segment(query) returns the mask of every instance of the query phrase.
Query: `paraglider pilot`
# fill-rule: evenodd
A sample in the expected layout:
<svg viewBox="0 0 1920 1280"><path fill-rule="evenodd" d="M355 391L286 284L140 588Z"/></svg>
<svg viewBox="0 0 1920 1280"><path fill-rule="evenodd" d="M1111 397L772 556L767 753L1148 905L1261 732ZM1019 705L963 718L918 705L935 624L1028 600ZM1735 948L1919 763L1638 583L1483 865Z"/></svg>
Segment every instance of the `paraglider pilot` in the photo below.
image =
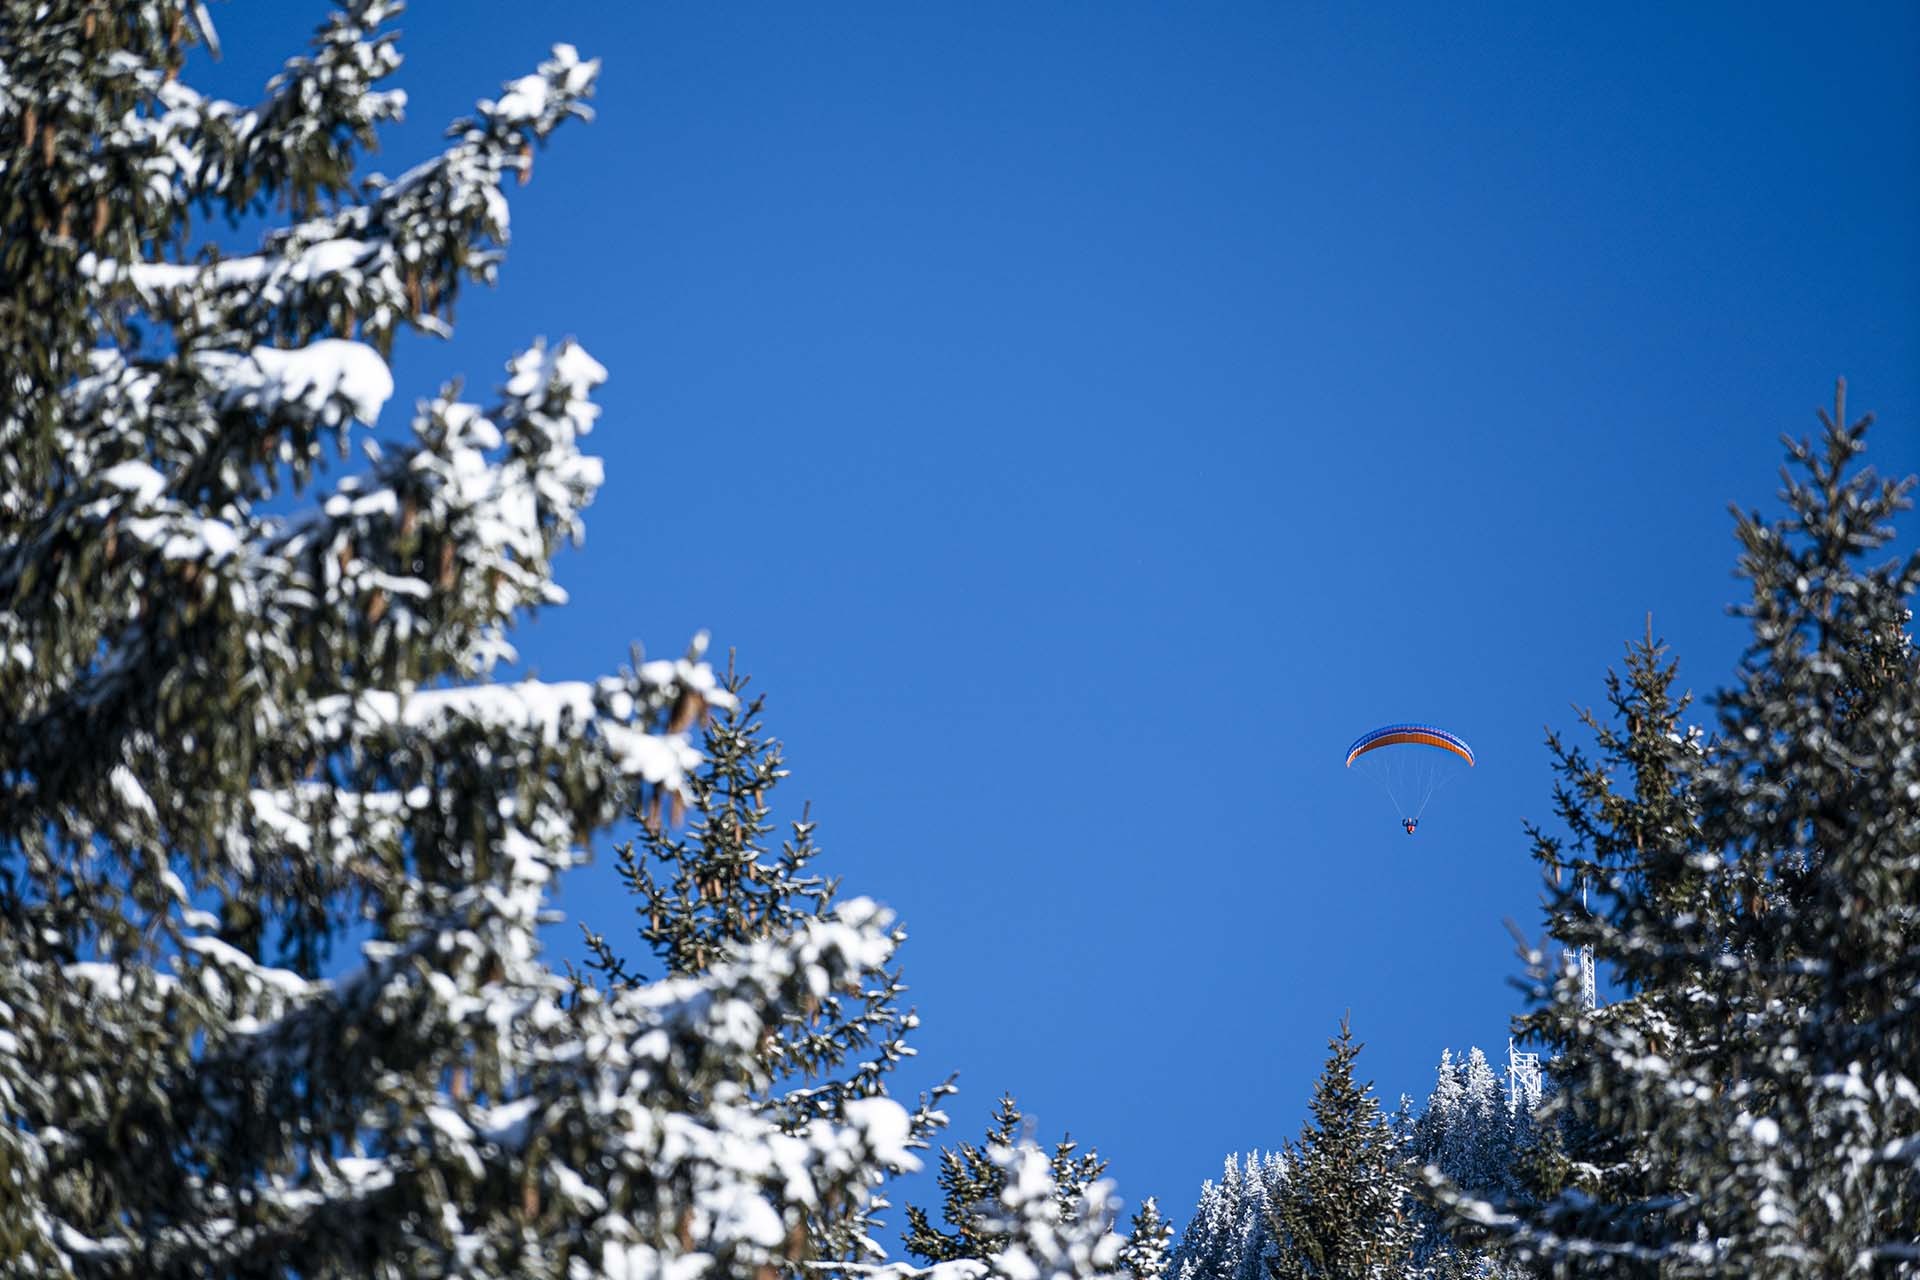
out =
<svg viewBox="0 0 1920 1280"><path fill-rule="evenodd" d="M1416 833L1418 822L1418 818L1407 818L1403 820L1402 824L1407 834L1411 836Z"/></svg>

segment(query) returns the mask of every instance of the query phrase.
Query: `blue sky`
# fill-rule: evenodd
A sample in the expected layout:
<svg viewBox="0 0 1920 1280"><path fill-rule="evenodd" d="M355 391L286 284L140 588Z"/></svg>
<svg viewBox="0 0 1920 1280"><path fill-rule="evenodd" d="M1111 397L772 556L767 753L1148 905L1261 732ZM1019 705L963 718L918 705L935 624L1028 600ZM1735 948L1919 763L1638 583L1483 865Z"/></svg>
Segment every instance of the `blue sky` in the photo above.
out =
<svg viewBox="0 0 1920 1280"><path fill-rule="evenodd" d="M527 662L556 678L611 671L634 639L664 655L704 627L754 675L793 763L788 799L811 798L831 870L900 911L913 935L902 960L924 1021L911 1086L960 1072L954 1136L976 1137L996 1093L1011 1088L1042 1127L1098 1144L1131 1201L1153 1193L1179 1222L1228 1151L1275 1146L1297 1130L1330 1033L1348 1009L1382 1092L1424 1094L1443 1046L1504 1049L1516 962L1504 919L1538 931L1538 884L1520 822L1551 816L1543 725L1568 726L1650 610L1694 689L1712 688L1738 653L1728 502L1770 503L1781 431L1809 432L1837 374L1882 421L1874 453L1883 471L1920 469L1920 11L1909 4L1682 6L1111 4L545 5L417 2L400 22L410 111L376 165L394 173L428 154L445 123L565 39L604 59L596 124L563 130L514 199L514 241L498 290L468 294L453 341L402 344L391 414L457 373L479 388L532 336L576 336L613 372L595 445L609 472L583 547L560 566L573 601L521 634ZM1438 799L1411 841L1378 791L1340 768L1346 743L1378 722L1440 721L1474 743L1480 767ZM227 57L197 84L247 99L325 12L304 2L215 7ZM561 907L618 938L626 907L604 862L565 885Z"/></svg>

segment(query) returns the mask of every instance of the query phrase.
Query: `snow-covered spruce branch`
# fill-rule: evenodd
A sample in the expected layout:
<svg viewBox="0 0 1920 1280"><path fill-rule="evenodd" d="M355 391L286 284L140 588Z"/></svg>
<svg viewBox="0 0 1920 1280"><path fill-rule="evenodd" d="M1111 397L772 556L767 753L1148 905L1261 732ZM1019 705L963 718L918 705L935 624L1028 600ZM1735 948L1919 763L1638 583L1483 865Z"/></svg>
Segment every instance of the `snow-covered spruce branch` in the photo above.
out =
<svg viewBox="0 0 1920 1280"><path fill-rule="evenodd" d="M235 214L283 194L304 205L320 194L336 194L351 171L355 146L371 145L375 126L399 117L405 95L371 88L400 64L391 39L377 28L401 6L382 0L354 0L317 32L313 54L291 59L267 87L266 98L251 108L202 96L175 77L190 42L218 45L204 4L135 0L107 11L91 5L41 5L30 20L39 41L9 39L0 58L0 133L17 139L42 168L59 173L54 200L36 219L53 253L67 251L83 240L134 252L146 240L139 229L181 223L190 204L216 202ZM65 56L51 66L39 54L49 46ZM43 92L50 77L61 82L57 96Z"/></svg>
<svg viewBox="0 0 1920 1280"><path fill-rule="evenodd" d="M105 469L98 488L59 506L34 539L0 561L0 585L24 605L72 586L75 572L97 578L96 598L119 604L119 617L96 612L101 657L62 653L57 636L33 635L22 625L14 652L39 652L40 674L58 676L61 656L81 670L12 707L24 754L69 741L79 722L108 740L159 741L165 726L140 720L131 696L210 638L238 647L234 660L254 670L305 671L304 702L256 703L247 714L258 737L275 737L282 760L318 760L347 741L339 708L367 700L357 720L406 727L424 715L486 701L479 693L406 690L421 680L480 671L511 652L502 630L522 608L565 600L550 576L549 558L561 540L579 536L579 513L600 483L600 464L577 449L597 411L586 396L605 371L570 343L552 352L537 348L512 362L504 406L491 418L455 401L436 401L415 423L416 444L384 457L367 477L349 477L313 511L291 522L219 518L169 496L167 480L146 463L124 462ZM640 777L676 789L688 755L683 739L639 736L627 725L667 706L728 705L704 663L644 663L624 691L558 688L544 699L549 715L568 710L583 730L598 722L609 752L647 758ZM244 361L237 394L322 415L341 399L371 395L322 351L310 362L281 364L285 380L269 381L258 361ZM52 552L67 567L65 583L37 572ZM383 674L398 687L386 692L362 689ZM146 778L153 766L135 757L124 763ZM339 628L343 613L359 625Z"/></svg>
<svg viewBox="0 0 1920 1280"><path fill-rule="evenodd" d="M188 34L217 49L217 35L204 4L184 6L193 19L190 29L180 22L183 6L145 0L118 17L124 29L146 35L120 49L104 64L96 90L100 97L129 107L99 136L95 157L100 179L115 188L172 201L216 201L237 212L288 189L302 198L339 189L337 178L351 171L355 147L371 145L376 125L399 119L406 100L403 92L372 89L401 65L393 37L379 28L403 7L391 0L350 0L315 33L313 52L289 59L267 85L265 98L250 107L202 95L176 78L177 62Z"/></svg>
<svg viewBox="0 0 1920 1280"><path fill-rule="evenodd" d="M364 201L268 235L261 253L197 264L127 261L88 253L79 260L80 272L111 295L122 295L190 332L219 343L242 333L258 344L307 342L318 330L316 319L337 334L357 331L385 351L401 324L444 335L462 278L491 284L509 234L509 210L501 186L509 173L524 179L530 171L532 147L568 118L585 118L599 63L582 59L570 45L558 45L538 72L509 83L498 99L480 101L475 116L452 126L456 145L393 180L369 179ZM160 120L168 133L210 132L242 148L259 127L259 114L205 101L174 83L151 90L168 104ZM217 167L199 177L220 184L222 171ZM187 183L177 194L183 200L201 193ZM398 113L397 97L381 117ZM392 8L372 3L369 12Z"/></svg>
<svg viewBox="0 0 1920 1280"><path fill-rule="evenodd" d="M1530 1263L1558 1267L1607 1262L1629 1262L1656 1267L1667 1264L1710 1265L1721 1252L1709 1241L1651 1244L1631 1238L1634 1225L1641 1220L1659 1217L1688 1205L1687 1196L1670 1196L1642 1201L1623 1216L1579 1191L1568 1191L1546 1206L1529 1206L1525 1217L1482 1197L1467 1194L1433 1165L1416 1171L1436 1201L1450 1213L1456 1223L1480 1230L1479 1241L1498 1246L1503 1253ZM1559 1231L1537 1225L1542 1220L1558 1221L1564 1227Z"/></svg>
<svg viewBox="0 0 1920 1280"><path fill-rule="evenodd" d="M757 1046L779 1018L822 990L855 985L892 955L887 913L860 899L788 936L745 947L706 974L627 989L565 1009L569 989L519 944L541 901L534 873L515 891L471 890L451 915L403 946L370 945L363 967L325 982L260 965L212 938L194 942L183 959L181 981L230 1006L230 1020L204 1060L198 1094L173 1103L217 1150L266 1149L248 1196L210 1185L203 1222L141 1239L87 1237L65 1222L42 1224L68 1255L142 1257L161 1266L239 1267L325 1228L326 1245L309 1263L376 1250L433 1269L588 1266L596 1274L654 1274L665 1265L738 1274L791 1256L804 1213L827 1197L863 1197L869 1165L913 1169L906 1111L886 1098L848 1103L840 1120L783 1131L756 1111ZM293 1175L271 1154L331 1134L330 1150ZM465 1045L457 1082L448 1087L433 1043ZM371 1021L389 1021L405 1035L377 1043L353 1036ZM439 1001L421 1001L421 968L448 991ZM77 974L95 985L120 981L108 965Z"/></svg>

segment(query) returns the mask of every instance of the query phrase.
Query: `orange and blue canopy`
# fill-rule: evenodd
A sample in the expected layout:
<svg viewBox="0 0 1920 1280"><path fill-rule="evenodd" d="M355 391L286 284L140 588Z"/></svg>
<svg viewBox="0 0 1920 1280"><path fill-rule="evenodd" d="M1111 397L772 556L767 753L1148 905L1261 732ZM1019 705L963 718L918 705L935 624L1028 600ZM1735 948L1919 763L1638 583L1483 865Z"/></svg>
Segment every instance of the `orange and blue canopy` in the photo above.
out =
<svg viewBox="0 0 1920 1280"><path fill-rule="evenodd" d="M1422 745L1436 747L1453 753L1464 759L1470 766L1474 764L1474 753L1463 739L1447 730L1431 724L1404 723L1384 726L1362 735L1350 746L1345 764L1350 767L1358 757L1380 748L1399 745Z"/></svg>

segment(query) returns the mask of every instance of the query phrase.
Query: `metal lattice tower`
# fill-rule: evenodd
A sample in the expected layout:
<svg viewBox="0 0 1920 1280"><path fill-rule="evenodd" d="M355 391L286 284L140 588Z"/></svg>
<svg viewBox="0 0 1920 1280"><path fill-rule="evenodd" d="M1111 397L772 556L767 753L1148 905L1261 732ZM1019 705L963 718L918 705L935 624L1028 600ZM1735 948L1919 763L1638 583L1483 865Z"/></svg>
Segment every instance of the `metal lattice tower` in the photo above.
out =
<svg viewBox="0 0 1920 1280"><path fill-rule="evenodd" d="M1508 1093L1510 1111L1516 1112L1523 1108L1530 1113L1538 1106L1541 1090L1541 1067L1538 1053L1531 1051L1523 1052L1518 1050L1514 1040L1509 1037Z"/></svg>
<svg viewBox="0 0 1920 1280"><path fill-rule="evenodd" d="M1594 958L1590 948L1582 947L1577 953L1563 950L1562 955L1569 964L1577 962L1580 974L1582 1003L1585 1010L1591 1012L1597 1007L1597 994Z"/></svg>
<svg viewBox="0 0 1920 1280"><path fill-rule="evenodd" d="M1597 996L1594 959L1591 947L1583 945L1579 952L1579 962L1582 986L1582 999L1585 1010L1592 1012L1597 1006ZM1588 911L1587 886L1583 878L1581 885L1583 911Z"/></svg>

